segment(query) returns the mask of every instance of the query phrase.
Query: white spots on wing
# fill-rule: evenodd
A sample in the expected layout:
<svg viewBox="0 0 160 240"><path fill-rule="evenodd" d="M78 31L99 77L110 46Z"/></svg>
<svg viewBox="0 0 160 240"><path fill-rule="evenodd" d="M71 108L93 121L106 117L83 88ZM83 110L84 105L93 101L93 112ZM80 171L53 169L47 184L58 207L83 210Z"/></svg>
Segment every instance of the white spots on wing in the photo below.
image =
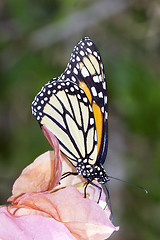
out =
<svg viewBox="0 0 160 240"><path fill-rule="evenodd" d="M77 68L74 68L73 71L76 75L78 75L78 71Z"/></svg>
<svg viewBox="0 0 160 240"><path fill-rule="evenodd" d="M77 98L80 100L81 99L81 95L79 94L77 94Z"/></svg>
<svg viewBox="0 0 160 240"><path fill-rule="evenodd" d="M94 118L90 118L90 125L93 125L94 123Z"/></svg>
<svg viewBox="0 0 160 240"><path fill-rule="evenodd" d="M99 78L97 74L96 76L93 77L93 81L97 83L99 82Z"/></svg>
<svg viewBox="0 0 160 240"><path fill-rule="evenodd" d="M105 106L101 107L101 112L104 113L104 107Z"/></svg>
<svg viewBox="0 0 160 240"><path fill-rule="evenodd" d="M76 90L79 90L79 87L76 85L74 86Z"/></svg>
<svg viewBox="0 0 160 240"><path fill-rule="evenodd" d="M93 87L95 86L91 87L91 89L93 96L97 96L97 92L95 87Z"/></svg>
<svg viewBox="0 0 160 240"><path fill-rule="evenodd" d="M94 44L90 41L88 41L87 44L88 46L92 46Z"/></svg>
<svg viewBox="0 0 160 240"><path fill-rule="evenodd" d="M101 92L98 93L99 98L103 98L103 93Z"/></svg>
<svg viewBox="0 0 160 240"><path fill-rule="evenodd" d="M84 92L81 88L80 91L83 95L84 93Z"/></svg>
<svg viewBox="0 0 160 240"><path fill-rule="evenodd" d="M104 96L104 104L107 104L107 96Z"/></svg>
<svg viewBox="0 0 160 240"><path fill-rule="evenodd" d="M77 61L80 61L80 57L78 55L76 58Z"/></svg>
<svg viewBox="0 0 160 240"><path fill-rule="evenodd" d="M89 73L86 67L83 67L81 71L81 72L84 78L85 77L89 76Z"/></svg>
<svg viewBox="0 0 160 240"><path fill-rule="evenodd" d="M100 74L99 77L100 82L102 82L102 76Z"/></svg>
<svg viewBox="0 0 160 240"><path fill-rule="evenodd" d="M93 53L97 58L98 55L96 51L94 51Z"/></svg>
<svg viewBox="0 0 160 240"><path fill-rule="evenodd" d="M68 69L66 73L69 74L72 72L69 70Z"/></svg>
<svg viewBox="0 0 160 240"><path fill-rule="evenodd" d="M81 56L84 56L84 54L85 56L84 51L81 50L80 53Z"/></svg>
<svg viewBox="0 0 160 240"><path fill-rule="evenodd" d="M72 87L70 88L71 92L74 92L75 91L74 87Z"/></svg>
<svg viewBox="0 0 160 240"><path fill-rule="evenodd" d="M91 49L89 48L87 48L87 52L92 53Z"/></svg>
<svg viewBox="0 0 160 240"><path fill-rule="evenodd" d="M90 104L89 107L90 112L93 112L93 110Z"/></svg>
<svg viewBox="0 0 160 240"><path fill-rule="evenodd" d="M84 97L83 100L86 104L88 100L87 97Z"/></svg>
<svg viewBox="0 0 160 240"><path fill-rule="evenodd" d="M76 82L76 78L73 76L71 77L72 81Z"/></svg>
<svg viewBox="0 0 160 240"><path fill-rule="evenodd" d="M105 119L108 119L108 112L105 112Z"/></svg>
<svg viewBox="0 0 160 240"><path fill-rule="evenodd" d="M103 82L103 87L106 91L106 82Z"/></svg>
<svg viewBox="0 0 160 240"><path fill-rule="evenodd" d="M84 163L86 164L88 161L87 159L84 159L83 162Z"/></svg>
<svg viewBox="0 0 160 240"><path fill-rule="evenodd" d="M95 130L94 140L97 142L97 134Z"/></svg>

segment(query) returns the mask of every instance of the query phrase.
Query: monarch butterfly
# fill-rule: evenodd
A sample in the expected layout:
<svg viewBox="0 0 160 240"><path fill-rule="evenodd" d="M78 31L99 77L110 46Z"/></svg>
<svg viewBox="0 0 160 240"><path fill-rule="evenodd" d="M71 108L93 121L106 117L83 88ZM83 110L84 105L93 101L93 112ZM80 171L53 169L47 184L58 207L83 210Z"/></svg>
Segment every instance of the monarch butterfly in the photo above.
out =
<svg viewBox="0 0 160 240"><path fill-rule="evenodd" d="M44 85L41 90L36 96L32 104L32 113L41 126L45 125L57 138L60 145L60 149L68 158L72 165L76 167L77 171L77 174L81 174L90 184L94 180L98 180L100 184L106 183L109 179L103 167L107 152L108 142L108 113L107 90L106 81L101 58L98 50L92 40L85 36L74 48L71 57L66 69L59 78L54 78Z"/></svg>

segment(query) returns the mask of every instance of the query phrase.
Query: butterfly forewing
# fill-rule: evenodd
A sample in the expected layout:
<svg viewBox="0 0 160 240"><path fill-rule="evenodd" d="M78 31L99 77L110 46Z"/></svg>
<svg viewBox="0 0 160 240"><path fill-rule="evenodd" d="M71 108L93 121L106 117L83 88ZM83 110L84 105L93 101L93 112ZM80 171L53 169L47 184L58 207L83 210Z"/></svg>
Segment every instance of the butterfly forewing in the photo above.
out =
<svg viewBox="0 0 160 240"><path fill-rule="evenodd" d="M97 132L98 138L98 152L97 161L99 161L103 164L106 156L108 144L108 116L107 89L104 71L102 62L100 54L98 50L92 40L86 37L79 42L75 47L72 53L71 58L67 67L63 74L60 76L63 78L68 78L72 81L77 83L85 92L91 104L93 109Z"/></svg>

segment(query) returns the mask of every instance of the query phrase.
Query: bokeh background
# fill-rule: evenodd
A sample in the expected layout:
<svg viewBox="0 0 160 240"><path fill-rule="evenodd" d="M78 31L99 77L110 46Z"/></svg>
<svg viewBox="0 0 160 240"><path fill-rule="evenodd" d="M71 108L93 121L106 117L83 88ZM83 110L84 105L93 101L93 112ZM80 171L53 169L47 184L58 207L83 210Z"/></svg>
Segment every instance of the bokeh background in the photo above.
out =
<svg viewBox="0 0 160 240"><path fill-rule="evenodd" d="M0 204L4 204L11 194L12 184L24 167L33 161L37 156L51 148L31 113L31 103L35 96L44 84L48 82L52 77L57 77L63 72L70 57L71 52L76 43L84 36L88 36L93 39L101 54L103 60L108 85L109 105L109 151L105 166L108 174L147 188L149 194L147 195L141 190L114 180L109 182L115 225L120 225L120 231L112 235L110 239L115 240L160 240L160 234L160 111L160 1L151 0L134 0L130 1L116 0L34 0L10 0L2 1L0 3Z"/></svg>

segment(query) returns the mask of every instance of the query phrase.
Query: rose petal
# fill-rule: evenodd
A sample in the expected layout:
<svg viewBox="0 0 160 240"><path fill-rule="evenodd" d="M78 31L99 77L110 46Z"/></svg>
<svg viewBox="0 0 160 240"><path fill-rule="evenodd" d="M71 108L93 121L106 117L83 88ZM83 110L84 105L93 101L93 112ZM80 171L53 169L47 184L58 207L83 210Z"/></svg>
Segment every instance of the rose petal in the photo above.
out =
<svg viewBox="0 0 160 240"><path fill-rule="evenodd" d="M52 218L49 218L38 215L32 215L26 216L16 217L8 213L7 208L8 207L2 207L4 208L0 208L0 239L21 240L19 239L27 240L31 239L40 240L48 239L57 240L65 240L63 239L72 240L77 240L73 236L65 226L65 225L60 222L58 222Z"/></svg>
<svg viewBox="0 0 160 240"><path fill-rule="evenodd" d="M53 189L54 188L58 185L61 177L62 169L61 157L57 158L58 157L55 158L56 149L55 147L55 151L49 151L39 156L39 157L35 159L33 163L32 163L24 169L19 177L15 182L13 186L12 193L13 194L8 200L8 201L12 201L16 199L19 196L25 193L37 192L41 192Z"/></svg>
<svg viewBox="0 0 160 240"><path fill-rule="evenodd" d="M41 212L45 213L55 219L64 223L70 231L75 237L79 236L78 239L96 239L94 236L98 236L97 240L98 239L103 239L107 238L111 235L113 231L119 230L113 225L109 219L108 213L106 214L104 210L96 203L87 198L83 198L83 196L76 188L72 187L67 187L52 193L30 194L27 196L23 196L17 204L18 205L12 205L11 207L34 209L38 211L37 214L41 214ZM22 214L22 208L19 213L17 209L16 215Z"/></svg>

